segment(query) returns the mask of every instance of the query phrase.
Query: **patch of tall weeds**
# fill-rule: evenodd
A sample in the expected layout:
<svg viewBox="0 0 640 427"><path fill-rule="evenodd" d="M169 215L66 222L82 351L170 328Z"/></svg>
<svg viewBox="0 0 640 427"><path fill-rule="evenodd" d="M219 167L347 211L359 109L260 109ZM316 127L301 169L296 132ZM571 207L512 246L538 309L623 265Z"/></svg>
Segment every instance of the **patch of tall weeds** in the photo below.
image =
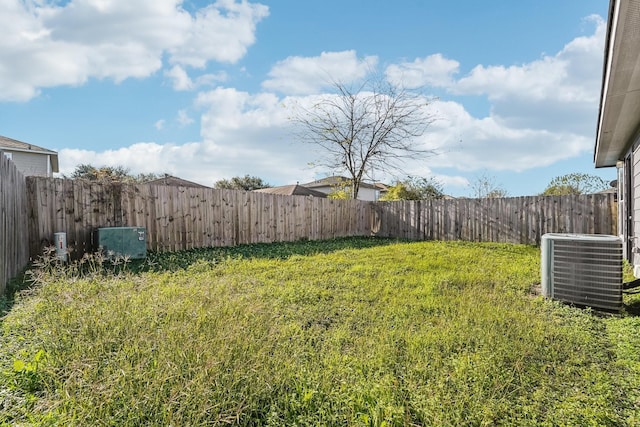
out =
<svg viewBox="0 0 640 427"><path fill-rule="evenodd" d="M54 265L39 276L39 286L15 305L5 320L0 341L0 424L103 425L356 425L379 426L428 425L634 425L640 381L637 353L637 326L633 317L601 317L530 294L539 277L539 250L529 246L451 242L396 243L341 248L333 241L323 251L320 243L300 242L301 247L259 248L239 256L189 256L183 267L139 274L103 274L103 267L88 266L61 274Z"/></svg>

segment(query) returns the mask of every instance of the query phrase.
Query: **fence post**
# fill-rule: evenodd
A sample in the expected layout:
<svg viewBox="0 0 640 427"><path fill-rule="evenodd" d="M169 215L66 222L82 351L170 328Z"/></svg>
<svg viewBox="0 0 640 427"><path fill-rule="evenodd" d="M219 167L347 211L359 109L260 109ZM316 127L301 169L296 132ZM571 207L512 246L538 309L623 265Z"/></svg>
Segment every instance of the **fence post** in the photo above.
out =
<svg viewBox="0 0 640 427"><path fill-rule="evenodd" d="M38 256L42 242L51 242L54 232L66 232L68 241L82 251L91 247L91 236L95 228L114 225L142 226L148 230L148 250L177 250L190 248L294 240L304 237L319 240L350 235L366 235L383 237L437 240L501 241L539 245L544 232L581 232L588 229L600 234L616 234L615 198L611 194L553 197L532 196L497 199L457 199L395 202L367 202L348 200L309 199L304 196L286 196L263 193L237 194L233 191L202 188L189 189L145 184L129 185L29 177L21 190L10 189L12 197L3 188L2 213L6 217L6 200L21 197L26 206L20 209L19 219L24 221L21 238L30 237L27 254Z"/></svg>

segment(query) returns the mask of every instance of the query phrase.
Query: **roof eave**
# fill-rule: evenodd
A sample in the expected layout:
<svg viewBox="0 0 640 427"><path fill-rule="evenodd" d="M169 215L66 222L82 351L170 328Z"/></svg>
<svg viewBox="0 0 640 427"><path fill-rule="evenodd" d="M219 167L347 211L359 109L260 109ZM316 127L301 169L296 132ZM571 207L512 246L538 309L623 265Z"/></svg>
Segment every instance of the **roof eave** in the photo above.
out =
<svg viewBox="0 0 640 427"><path fill-rule="evenodd" d="M594 162L596 167L605 167L610 165L610 159L606 159L601 150L602 144L602 128L608 85L608 79L610 78L611 64L612 43L614 42L613 28L615 23L614 18L616 18L615 12L617 9L618 0L611 0L609 6L605 44L602 78L600 102L599 105L598 118L596 134L596 139L594 151Z"/></svg>
<svg viewBox="0 0 640 427"><path fill-rule="evenodd" d="M597 168L615 166L628 152L637 138L640 125L640 73L636 72L640 59L639 38L635 29L640 21L640 16L637 11L640 0L611 0L609 10L605 43L602 84L594 151L594 163Z"/></svg>

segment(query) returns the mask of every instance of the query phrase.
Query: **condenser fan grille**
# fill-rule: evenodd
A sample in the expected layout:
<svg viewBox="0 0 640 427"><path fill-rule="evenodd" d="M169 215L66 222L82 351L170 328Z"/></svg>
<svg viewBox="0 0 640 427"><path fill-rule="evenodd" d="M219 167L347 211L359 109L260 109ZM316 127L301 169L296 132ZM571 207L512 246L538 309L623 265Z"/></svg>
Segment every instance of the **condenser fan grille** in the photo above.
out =
<svg viewBox="0 0 640 427"><path fill-rule="evenodd" d="M618 311L622 304L622 247L621 240L615 236L593 235L545 234L542 241L543 291L545 296L565 302L607 310Z"/></svg>

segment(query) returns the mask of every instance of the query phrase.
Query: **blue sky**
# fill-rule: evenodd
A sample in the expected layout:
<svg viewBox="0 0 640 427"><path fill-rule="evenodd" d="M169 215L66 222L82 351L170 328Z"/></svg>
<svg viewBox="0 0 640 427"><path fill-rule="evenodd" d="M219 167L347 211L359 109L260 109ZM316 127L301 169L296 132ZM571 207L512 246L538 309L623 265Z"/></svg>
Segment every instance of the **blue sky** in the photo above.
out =
<svg viewBox="0 0 640 427"><path fill-rule="evenodd" d="M439 1L423 0L307 0L221 1L187 0L1 0L0 25L6 34L0 41L0 135L59 151L61 172L69 175L77 164L123 165L135 173L168 173L211 186L218 179L247 174L258 176L275 186L303 182L342 171L308 167L323 154L298 140L290 119L292 106L327 94L326 76L345 82L358 81L369 69L407 86L421 87L427 96L438 97L430 106L438 119L415 144L440 148L441 155L408 161L393 174L376 173L375 179L389 182L409 176L437 177L444 185L445 192L455 196L472 195L469 185L480 176L489 177L513 196L540 194L553 177L575 172L593 173L611 181L616 169L594 169L593 157L608 4L606 0Z"/></svg>

